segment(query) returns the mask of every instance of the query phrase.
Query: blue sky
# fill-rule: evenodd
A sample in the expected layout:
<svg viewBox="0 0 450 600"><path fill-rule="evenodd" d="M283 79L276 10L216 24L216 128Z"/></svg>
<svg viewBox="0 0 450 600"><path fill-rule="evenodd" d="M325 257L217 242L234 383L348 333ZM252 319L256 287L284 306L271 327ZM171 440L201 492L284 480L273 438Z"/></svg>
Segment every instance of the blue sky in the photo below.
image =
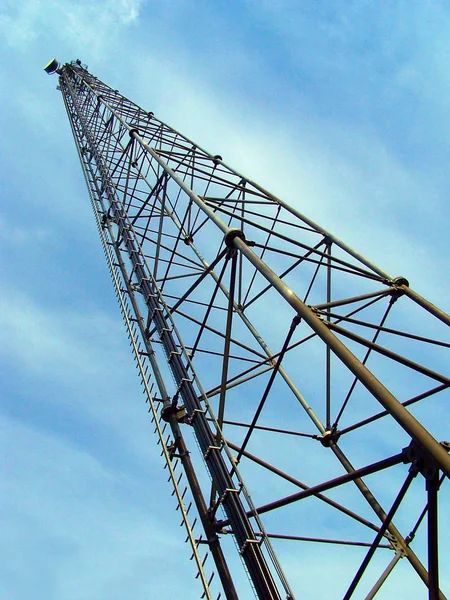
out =
<svg viewBox="0 0 450 600"><path fill-rule="evenodd" d="M169 488L159 460L104 259L55 78L48 78L41 68L55 55L62 63L77 58L88 64L91 72L244 173L296 207L394 275L405 275L415 289L445 309L449 304L448 236L450 51L450 10L444 1L379 3L365 1L300 3L293 0L232 1L227 3L179 0L154 1L9 0L0 9L0 97L2 206L0 211L1 255L1 395L0 416L3 494L0 516L0 597L9 599L84 600L198 597L178 523L169 501Z"/></svg>

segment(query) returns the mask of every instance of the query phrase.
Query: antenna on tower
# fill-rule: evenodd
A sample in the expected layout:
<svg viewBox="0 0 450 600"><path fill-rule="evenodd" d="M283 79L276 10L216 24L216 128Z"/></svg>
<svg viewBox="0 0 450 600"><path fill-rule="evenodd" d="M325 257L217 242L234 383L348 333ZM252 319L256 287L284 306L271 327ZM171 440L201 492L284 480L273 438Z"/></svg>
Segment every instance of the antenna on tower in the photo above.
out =
<svg viewBox="0 0 450 600"><path fill-rule="evenodd" d="M51 75L55 73L59 73L60 65L60 64L56 58L53 58L44 68L47 74Z"/></svg>

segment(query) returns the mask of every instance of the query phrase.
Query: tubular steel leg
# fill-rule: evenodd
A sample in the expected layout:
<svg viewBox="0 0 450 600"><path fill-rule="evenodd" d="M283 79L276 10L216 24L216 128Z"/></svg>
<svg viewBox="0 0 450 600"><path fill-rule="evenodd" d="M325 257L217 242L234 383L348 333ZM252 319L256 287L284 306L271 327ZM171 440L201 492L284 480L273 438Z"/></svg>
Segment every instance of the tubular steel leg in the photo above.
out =
<svg viewBox="0 0 450 600"><path fill-rule="evenodd" d="M437 471L428 479L426 484L428 499L428 560L429 582L429 600L438 600L439 596L439 577L438 544L438 500L439 478L439 472Z"/></svg>

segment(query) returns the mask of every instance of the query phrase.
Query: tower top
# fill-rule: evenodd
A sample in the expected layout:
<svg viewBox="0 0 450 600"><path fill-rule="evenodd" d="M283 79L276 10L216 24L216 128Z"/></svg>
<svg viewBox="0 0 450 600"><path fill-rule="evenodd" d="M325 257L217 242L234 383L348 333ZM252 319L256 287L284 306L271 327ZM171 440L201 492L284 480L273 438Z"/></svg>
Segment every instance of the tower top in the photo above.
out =
<svg viewBox="0 0 450 600"><path fill-rule="evenodd" d="M53 58L44 68L47 74L51 75L57 73L61 75L63 70L66 65L62 65L56 58ZM82 63L80 59L76 59L67 64L79 67L87 71L88 66Z"/></svg>

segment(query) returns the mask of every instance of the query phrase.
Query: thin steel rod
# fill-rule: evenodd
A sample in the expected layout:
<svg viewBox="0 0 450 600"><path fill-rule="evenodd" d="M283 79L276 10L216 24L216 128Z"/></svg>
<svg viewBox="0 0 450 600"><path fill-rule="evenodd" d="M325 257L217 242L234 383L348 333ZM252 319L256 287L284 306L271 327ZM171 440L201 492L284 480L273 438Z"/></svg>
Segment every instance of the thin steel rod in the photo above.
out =
<svg viewBox="0 0 450 600"><path fill-rule="evenodd" d="M158 196L162 185L163 180L167 180L167 175L164 171L161 176L157 180L155 184L148 195L145 201L141 203L137 213L131 219L131 224L134 226L137 220L141 216L143 211L148 207L148 203L154 195ZM153 204L152 211L156 207L156 203Z"/></svg>
<svg viewBox="0 0 450 600"><path fill-rule="evenodd" d="M428 511L428 501L427 503L422 511L413 528L407 537L407 538L409 544L414 538L424 518ZM442 475L439 482L439 488L445 479L445 475Z"/></svg>
<svg viewBox="0 0 450 600"><path fill-rule="evenodd" d="M231 256L230 288L224 343L222 368L221 381L221 388L219 400L218 417L217 419L220 429L222 429L225 410L225 404L227 389L228 372L231 342L231 335L233 319L233 307L236 279L237 254L234 250L233 256ZM217 431L217 441L219 442L221 436L220 431Z"/></svg>
<svg viewBox="0 0 450 600"><path fill-rule="evenodd" d="M392 294L392 288L386 288L381 290L369 293L333 301L315 305L312 306L312 308L318 311L324 311L328 309L341 306L345 306L352 303L358 302L375 297L384 296Z"/></svg>
<svg viewBox="0 0 450 600"><path fill-rule="evenodd" d="M398 562L402 557L402 553L398 550L378 580L372 588L369 593L364 600L372 600L378 592L383 584L394 568ZM381 545L377 546L381 548Z"/></svg>
<svg viewBox="0 0 450 600"><path fill-rule="evenodd" d="M257 370L258 366L265 363L267 361L263 361L254 365L250 368L229 379L227 383L227 389L231 389L251 380L256 378L272 370L273 367L270 365ZM212 389L213 390L209 390L205 393L205 397L212 398L217 395L220 391L220 387L219 385Z"/></svg>
<svg viewBox="0 0 450 600"><path fill-rule="evenodd" d="M223 251L219 253L212 263L203 271L199 277L188 289L177 301L174 305L171 306L171 312L176 311L179 306L183 303L205 278L217 265L224 257L228 249L224 249Z"/></svg>
<svg viewBox="0 0 450 600"><path fill-rule="evenodd" d="M295 431L272 427L257 425L255 425L253 429L289 435L313 439L317 439L319 437L315 434L312 434L299 432ZM228 420L224 419L223 423L235 426L248 428L252 425L250 423L246 423Z"/></svg>
<svg viewBox="0 0 450 600"><path fill-rule="evenodd" d="M381 277L387 280L392 280L393 278L388 273L377 266L362 255L354 250L348 245L335 236L295 209L283 201L266 190L261 186L252 181L248 180L254 187L284 207L287 211L296 216L305 223L309 225L313 229L320 232L325 236L355 259L363 264Z"/></svg>
<svg viewBox="0 0 450 600"><path fill-rule="evenodd" d="M372 544L361 564L343 599L344 600L349 600L353 594L365 571L377 549L382 538L394 516L408 489L417 474L416 468L411 468L396 498Z"/></svg>
<svg viewBox="0 0 450 600"><path fill-rule="evenodd" d="M319 493L334 488L363 477L399 464L403 461L403 452L354 471L311 487L303 491L295 493L286 497L261 506L256 509L258 515L283 507L311 496L315 496ZM230 523L226 520L219 523L220 526L225 526ZM252 512L248 512L248 516L253 516Z"/></svg>
<svg viewBox="0 0 450 600"><path fill-rule="evenodd" d="M439 477L439 472L436 470L426 483L428 502L428 560L429 582L429 600L438 600L439 590L439 570L438 547L438 501Z"/></svg>
<svg viewBox="0 0 450 600"><path fill-rule="evenodd" d="M254 355L260 358L264 359L264 355L263 355L254 349L244 344L233 338L232 340L234 344ZM203 323L199 320L192 316L187 314L181 310L177 309L175 313L180 315L195 324L200 325ZM204 324L204 328L209 331L222 338L226 337L224 333L213 327L206 324ZM153 334L156 330L153 330L149 333Z"/></svg>
<svg viewBox="0 0 450 600"><path fill-rule="evenodd" d="M259 297L264 294L266 290L264 290L258 294L253 298L251 302L247 303L247 299L250 294L255 278L256 278L257 271L256 269L252 276L248 286L246 294L242 302L243 306L247 307ZM267 235L264 247L260 255L261 260L266 252L266 247L269 242L274 228L277 223L278 216L280 211L281 207L278 207L276 216L274 218L271 225L270 231ZM241 216L241 228L243 228L245 221L243 214Z"/></svg>
<svg viewBox="0 0 450 600"><path fill-rule="evenodd" d="M447 385L450 385L450 379L426 367L408 359L396 353L374 343L332 322L327 322L327 327L332 330L378 353L420 373Z"/></svg>
<svg viewBox="0 0 450 600"><path fill-rule="evenodd" d="M339 430L339 434L343 435L348 433L388 415L390 413L385 410L365 419L360 421L341 430ZM434 388L416 396L406 401L402 402L402 405L406 407L419 401L435 394L448 388L450 386L443 384L439 385Z"/></svg>
<svg viewBox="0 0 450 600"><path fill-rule="evenodd" d="M190 304L208 308L211 304L211 302L203 302L199 300L194 300L190 298L187 298L183 301L187 303L185 304ZM169 301L172 300L178 301L180 295L169 294L171 293L166 293L164 297L168 300L167 304L170 310L174 306L169 304ZM212 308L219 311L227 311L226 307L213 304Z"/></svg>
<svg viewBox="0 0 450 600"><path fill-rule="evenodd" d="M338 269L371 279L379 281L380 277L366 270L359 266L347 262L334 256L333 258L333 268ZM274 232L273 235L279 239L287 241L296 246L303 248L307 250L310 249L308 246L279 232ZM250 219L244 219L245 222L256 227L261 231L270 231L268 228L260 224L256 225ZM219 206L215 209L225 215L230 215L234 216L233 212ZM265 247L269 251L278 252L287 255L292 255L291 253L272 247ZM319 256L325 257L325 254L317 250L312 251ZM255 247L261 247L261 245L256 242ZM307 260L311 262L317 262L312 259ZM338 265L343 265L340 267L336 266ZM206 202L205 205L209 206Z"/></svg>
<svg viewBox="0 0 450 600"><path fill-rule="evenodd" d="M379 277L370 272L363 269L353 264L333 256L332 261L332 269L338 271L356 276L365 278L372 281L380 281ZM266 247L269 252L287 257L297 258L298 254L292 251L288 251L282 248L276 248L274 245L269 247ZM317 258L308 258L303 259L308 263L313 264L322 264L322 261ZM296 241L296 245L305 249L311 249L311 247L305 244ZM313 248L313 253L325 258L326 254L314 249ZM257 242L255 242L251 245L256 248L263 248L264 246Z"/></svg>
<svg viewBox="0 0 450 600"><path fill-rule="evenodd" d="M230 290L228 302L227 317L224 340L222 368L219 403L217 419L218 426L216 432L216 445L220 446L221 441L227 391L227 385L229 363L231 342L231 335L233 319L233 308L236 279L237 257L237 253L234 249L231 254L229 250L225 265L231 260L230 279ZM214 506L217 488L212 480L210 496L210 507Z"/></svg>
<svg viewBox="0 0 450 600"><path fill-rule="evenodd" d="M190 359L192 360L195 353L199 351L198 346L204 332L207 321L212 310L215 299L218 292L220 283L224 275L227 265L225 260L218 278L217 283L215 280L215 286L212 294L210 303L207 307L201 323L197 333L196 338L190 350ZM173 312L173 307L169 310Z"/></svg>
<svg viewBox="0 0 450 600"><path fill-rule="evenodd" d="M279 355L271 373L269 380L264 391L249 428L242 443L241 447L235 460L235 464L238 464L253 432L254 426L255 426L263 408L268 396L274 382L280 366L290 342L291 339L299 322L298 318L294 317Z"/></svg>
<svg viewBox="0 0 450 600"><path fill-rule="evenodd" d="M158 279L158 270L160 253L163 233L164 217L164 213L165 205L167 197L167 189L168 179L166 176L164 179L164 183L162 186L162 196L159 220L158 232L156 244L154 264L154 275L155 279Z"/></svg>
<svg viewBox="0 0 450 600"><path fill-rule="evenodd" d="M193 351L196 353L200 353L205 354L211 356L218 356L222 357L224 352L217 351L213 351L209 349L202 349L197 347L185 345L185 349L189 352L191 360L192 358ZM249 358L233 354L229 354L230 358L245 362L251 363L259 366L260 362Z"/></svg>
<svg viewBox="0 0 450 600"><path fill-rule="evenodd" d="M295 268L307 259L309 255L313 253L314 250L320 247L324 243L322 239L314 248L309 250L299 258L289 267L282 272L279 276L282 279L288 274ZM248 302L244 302L243 306L246 311L250 305L258 299L272 287L268 285L259 292ZM245 299L246 300L248 295L248 291ZM319 265L321 264L319 261Z"/></svg>
<svg viewBox="0 0 450 600"><path fill-rule="evenodd" d="M387 333L422 342L438 345L446 348L450 348L450 343L448 343L433 339L408 333L403 331L396 330L364 321L363 321L346 316L326 311L318 311L322 314L328 317L333 317L340 321L342 321L376 330L382 332Z"/></svg>
<svg viewBox="0 0 450 600"><path fill-rule="evenodd" d="M349 401L358 381L356 377L353 380L349 390L343 403L337 415L333 424L333 428L337 429L339 421ZM384 324L393 305L392 300L388 305L388 306L381 320L380 327ZM361 363L365 366L373 348L369 348L366 353ZM380 333L379 327L372 338L372 343L375 343ZM331 321L328 318L327 321Z"/></svg>
<svg viewBox="0 0 450 600"><path fill-rule="evenodd" d="M157 283L162 282L162 284L159 288L163 289L163 287L167 281L172 281L177 280L184 279L197 276L197 273L193 272L189 273L186 273L170 276L167 275L168 271L173 264L178 264L171 261L167 261L170 263L166 272L166 275L154 279Z"/></svg>
<svg viewBox="0 0 450 600"><path fill-rule="evenodd" d="M326 344L325 353L325 379L326 423L327 431L331 428L331 348ZM332 284L331 269L332 268L331 261L331 241L326 244L327 257L326 274L326 294L327 302L330 303L332 296L331 288ZM330 321L331 317L327 315L325 320Z"/></svg>
<svg viewBox="0 0 450 600"><path fill-rule="evenodd" d="M243 455L262 467L306 491L311 488L301 481L289 475L265 461L247 451L243 451ZM368 520L335 501L318 492L314 496L329 505L366 526L374 531L379 531L379 527ZM232 449L238 452L240 447L227 440L227 445Z"/></svg>
<svg viewBox="0 0 450 600"><path fill-rule="evenodd" d="M346 540L323 538L319 538L303 536L299 536L279 534L267 533L267 537L275 539L289 540L296 541L300 541L329 544L342 545L364 547L370 547L372 543L366 542L362 542ZM385 544L381 544L377 547L385 549L393 549L390 545Z"/></svg>

